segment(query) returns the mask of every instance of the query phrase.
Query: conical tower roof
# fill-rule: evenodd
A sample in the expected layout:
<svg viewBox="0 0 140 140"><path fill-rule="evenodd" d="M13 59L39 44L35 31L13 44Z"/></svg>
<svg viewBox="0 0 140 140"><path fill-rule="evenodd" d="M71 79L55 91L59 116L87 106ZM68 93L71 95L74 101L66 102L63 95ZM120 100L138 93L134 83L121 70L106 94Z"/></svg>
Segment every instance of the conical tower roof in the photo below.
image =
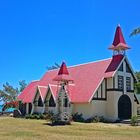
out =
<svg viewBox="0 0 140 140"><path fill-rule="evenodd" d="M73 80L69 73L66 65L64 61L61 66L59 72L58 70L58 75L52 80L57 81L59 81L62 82L60 81L65 82L73 81Z"/></svg>
<svg viewBox="0 0 140 140"><path fill-rule="evenodd" d="M65 62L62 62L62 64L58 73L58 75L61 75L66 74L64 75L69 75L69 73L66 65Z"/></svg>
<svg viewBox="0 0 140 140"><path fill-rule="evenodd" d="M122 50L126 50L129 49L128 45L127 45L123 36L123 35L120 25L118 25L116 29L116 30L113 42L110 48L108 49L115 50L120 50L118 51Z"/></svg>

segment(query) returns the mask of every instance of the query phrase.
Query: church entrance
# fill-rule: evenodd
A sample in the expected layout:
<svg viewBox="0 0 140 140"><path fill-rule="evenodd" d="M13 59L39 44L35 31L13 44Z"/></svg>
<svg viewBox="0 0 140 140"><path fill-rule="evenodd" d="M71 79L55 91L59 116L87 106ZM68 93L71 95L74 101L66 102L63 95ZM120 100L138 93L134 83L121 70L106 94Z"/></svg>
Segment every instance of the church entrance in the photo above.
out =
<svg viewBox="0 0 140 140"><path fill-rule="evenodd" d="M124 95L122 95L119 100L118 103L118 118L121 119L130 119L131 117L131 101L129 97L130 96Z"/></svg>

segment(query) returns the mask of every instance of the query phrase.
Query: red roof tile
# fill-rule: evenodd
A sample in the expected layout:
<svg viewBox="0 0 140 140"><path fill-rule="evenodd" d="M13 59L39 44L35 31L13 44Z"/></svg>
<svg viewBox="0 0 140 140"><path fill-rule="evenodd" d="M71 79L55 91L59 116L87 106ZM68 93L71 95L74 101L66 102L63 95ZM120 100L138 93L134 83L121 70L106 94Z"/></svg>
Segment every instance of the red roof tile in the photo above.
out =
<svg viewBox="0 0 140 140"><path fill-rule="evenodd" d="M83 64L71 67L68 68L69 74L73 77L74 81L74 86L69 86L69 95L72 102L89 102L89 101L94 93L95 93L100 84L104 78L113 76L115 72L123 58L121 55L116 55L118 56L113 56L112 58L100 61ZM23 92L22 92L18 98L24 101L25 102L32 102L32 101L34 97L37 86L47 86L49 85L55 97L56 97L57 93L57 86L53 86L57 84L55 83L57 82L53 81L54 76L57 75L58 71L59 70L53 70L46 72L46 74L42 77L40 81L36 82L33 82L27 86Z"/></svg>
<svg viewBox="0 0 140 140"><path fill-rule="evenodd" d="M23 91L18 97L18 99L23 101L23 103L28 103L32 102L35 96L37 88L39 81L33 81L35 82L31 82Z"/></svg>

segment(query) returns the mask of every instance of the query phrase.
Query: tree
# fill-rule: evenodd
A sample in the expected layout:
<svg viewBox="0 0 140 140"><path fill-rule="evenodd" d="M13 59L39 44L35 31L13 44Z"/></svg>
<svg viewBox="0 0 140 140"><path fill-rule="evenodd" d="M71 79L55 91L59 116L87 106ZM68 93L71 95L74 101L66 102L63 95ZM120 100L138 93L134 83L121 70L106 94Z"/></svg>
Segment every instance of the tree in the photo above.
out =
<svg viewBox="0 0 140 140"><path fill-rule="evenodd" d="M20 92L23 91L23 90L27 85L24 80L23 80L19 82L19 88L15 88L12 86L7 82L5 83L7 84L3 84L3 88L4 89L0 90L0 101L3 101L4 103L8 102L12 102L16 101L16 99Z"/></svg>
<svg viewBox="0 0 140 140"><path fill-rule="evenodd" d="M136 28L135 28L130 35L130 37L136 35L140 34L140 27Z"/></svg>
<svg viewBox="0 0 140 140"><path fill-rule="evenodd" d="M60 68L60 65L57 63L56 63L52 66L47 66L48 71L49 70L52 70Z"/></svg>
<svg viewBox="0 0 140 140"><path fill-rule="evenodd" d="M24 81L26 80L22 80L20 81L19 82L19 86L20 84L19 91L22 92L27 85L28 84Z"/></svg>
<svg viewBox="0 0 140 140"><path fill-rule="evenodd" d="M3 90L0 90L0 100L6 102L8 102L15 101L17 96L18 96L19 92L18 88L15 88L12 86L8 84L10 83L6 82L6 84L3 84Z"/></svg>

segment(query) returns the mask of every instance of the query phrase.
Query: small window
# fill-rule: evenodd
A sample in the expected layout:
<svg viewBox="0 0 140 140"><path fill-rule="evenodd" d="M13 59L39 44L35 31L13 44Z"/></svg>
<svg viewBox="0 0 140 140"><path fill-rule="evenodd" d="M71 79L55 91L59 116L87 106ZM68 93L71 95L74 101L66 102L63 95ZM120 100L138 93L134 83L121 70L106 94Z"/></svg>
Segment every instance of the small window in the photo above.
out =
<svg viewBox="0 0 140 140"><path fill-rule="evenodd" d="M124 83L123 80L123 76L120 76L119 74L118 79L118 89L123 90Z"/></svg>
<svg viewBox="0 0 140 140"><path fill-rule="evenodd" d="M41 97L41 95L38 100L38 105L39 107L43 107L43 103Z"/></svg>
<svg viewBox="0 0 140 140"><path fill-rule="evenodd" d="M131 78L130 77L126 77L126 88L127 90L131 90Z"/></svg>
<svg viewBox="0 0 140 140"><path fill-rule="evenodd" d="M54 101L52 94L49 100L49 107L55 107L56 105Z"/></svg>

